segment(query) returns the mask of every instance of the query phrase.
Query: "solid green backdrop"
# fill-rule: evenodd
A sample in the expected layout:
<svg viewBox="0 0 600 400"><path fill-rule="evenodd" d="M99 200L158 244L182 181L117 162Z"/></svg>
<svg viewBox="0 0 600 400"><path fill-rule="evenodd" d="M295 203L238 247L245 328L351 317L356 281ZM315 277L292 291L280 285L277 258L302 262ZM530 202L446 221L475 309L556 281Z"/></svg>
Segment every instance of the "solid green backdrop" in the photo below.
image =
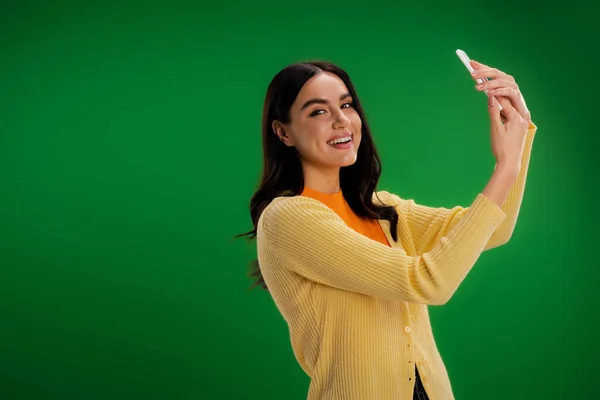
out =
<svg viewBox="0 0 600 400"><path fill-rule="evenodd" d="M452 300L444 307L430 307L433 328L458 400L600 398L597 376L599 314L597 245L598 233L598 162L597 93L593 73L597 65L597 22L592 9L581 4L535 7L515 2L433 3L405 6L380 1L235 3L227 0L206 5L171 2L4 2L0 8L0 399L305 399L309 381L293 357L287 327L267 293L249 289L248 265L256 256L254 244L231 238L252 228L247 206L261 172L260 117L267 84L286 64L307 59L326 59L347 69L362 99L384 166L379 188L430 206L469 205L491 177L494 162L490 147L486 102L454 52L459 47L473 58L514 75L538 126L521 213L513 237L507 245L483 254Z"/></svg>

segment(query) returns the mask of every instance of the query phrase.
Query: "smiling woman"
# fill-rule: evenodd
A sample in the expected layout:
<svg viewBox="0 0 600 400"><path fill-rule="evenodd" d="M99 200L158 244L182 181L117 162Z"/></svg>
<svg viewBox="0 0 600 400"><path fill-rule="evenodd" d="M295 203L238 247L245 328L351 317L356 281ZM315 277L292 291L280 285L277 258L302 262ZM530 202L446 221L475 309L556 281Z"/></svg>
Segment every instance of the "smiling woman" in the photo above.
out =
<svg viewBox="0 0 600 400"><path fill-rule="evenodd" d="M453 399L449 378L433 337L427 306L444 304L451 298L482 252L507 243L515 226L522 198L535 126L513 106L509 97L498 97L504 109L502 118L495 102L489 102L493 151L498 161L488 185L475 198L470 207L434 208L420 205L384 191L376 191L381 171L381 164L361 103L348 75L339 67L327 62L308 62L290 65L276 75L267 89L262 121L263 169L260 185L249 204L254 229L242 235L256 240L258 259L251 274L270 294L289 327L293 351L300 365L311 378L308 399L429 399Z"/></svg>
<svg viewBox="0 0 600 400"><path fill-rule="evenodd" d="M333 73L329 72L323 72L311 78L300 91L290 110L290 117L288 121L272 120L273 131L286 146L294 147L303 161L304 185L327 193L339 191L338 175L340 167L345 167L353 164L356 160L361 138L362 121L358 111L354 108L353 97L343 80ZM332 149L343 150L345 151L332 151Z"/></svg>

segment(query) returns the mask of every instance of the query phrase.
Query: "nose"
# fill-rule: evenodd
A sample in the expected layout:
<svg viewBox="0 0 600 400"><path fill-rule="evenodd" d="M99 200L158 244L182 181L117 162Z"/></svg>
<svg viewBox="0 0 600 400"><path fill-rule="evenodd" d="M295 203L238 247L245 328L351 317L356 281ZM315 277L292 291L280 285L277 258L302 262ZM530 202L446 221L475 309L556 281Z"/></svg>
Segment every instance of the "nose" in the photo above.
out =
<svg viewBox="0 0 600 400"><path fill-rule="evenodd" d="M346 127L350 124L350 120L345 114L342 110L338 110L338 111L335 118L333 126L335 128L342 128Z"/></svg>

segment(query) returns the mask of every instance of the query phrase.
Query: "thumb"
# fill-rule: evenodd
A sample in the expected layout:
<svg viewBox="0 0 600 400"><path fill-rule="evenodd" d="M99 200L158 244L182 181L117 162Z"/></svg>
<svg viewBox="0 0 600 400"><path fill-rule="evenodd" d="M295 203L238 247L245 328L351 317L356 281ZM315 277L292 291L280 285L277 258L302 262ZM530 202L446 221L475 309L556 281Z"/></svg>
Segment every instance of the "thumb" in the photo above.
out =
<svg viewBox="0 0 600 400"><path fill-rule="evenodd" d="M491 124L495 126L500 127L502 126L502 121L500 113L500 110L498 106L498 100L494 97L496 96L489 96L488 99L488 111L490 115Z"/></svg>

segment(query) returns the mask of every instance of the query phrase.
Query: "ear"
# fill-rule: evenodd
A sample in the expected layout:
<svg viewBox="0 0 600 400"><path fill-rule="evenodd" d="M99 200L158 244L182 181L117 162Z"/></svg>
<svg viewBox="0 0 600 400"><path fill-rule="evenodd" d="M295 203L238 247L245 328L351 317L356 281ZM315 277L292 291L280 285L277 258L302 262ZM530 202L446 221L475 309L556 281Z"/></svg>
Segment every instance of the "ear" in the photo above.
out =
<svg viewBox="0 0 600 400"><path fill-rule="evenodd" d="M279 121L275 120L272 124L272 128L275 135L287 146L293 146L293 144L291 138L287 132L286 126Z"/></svg>

